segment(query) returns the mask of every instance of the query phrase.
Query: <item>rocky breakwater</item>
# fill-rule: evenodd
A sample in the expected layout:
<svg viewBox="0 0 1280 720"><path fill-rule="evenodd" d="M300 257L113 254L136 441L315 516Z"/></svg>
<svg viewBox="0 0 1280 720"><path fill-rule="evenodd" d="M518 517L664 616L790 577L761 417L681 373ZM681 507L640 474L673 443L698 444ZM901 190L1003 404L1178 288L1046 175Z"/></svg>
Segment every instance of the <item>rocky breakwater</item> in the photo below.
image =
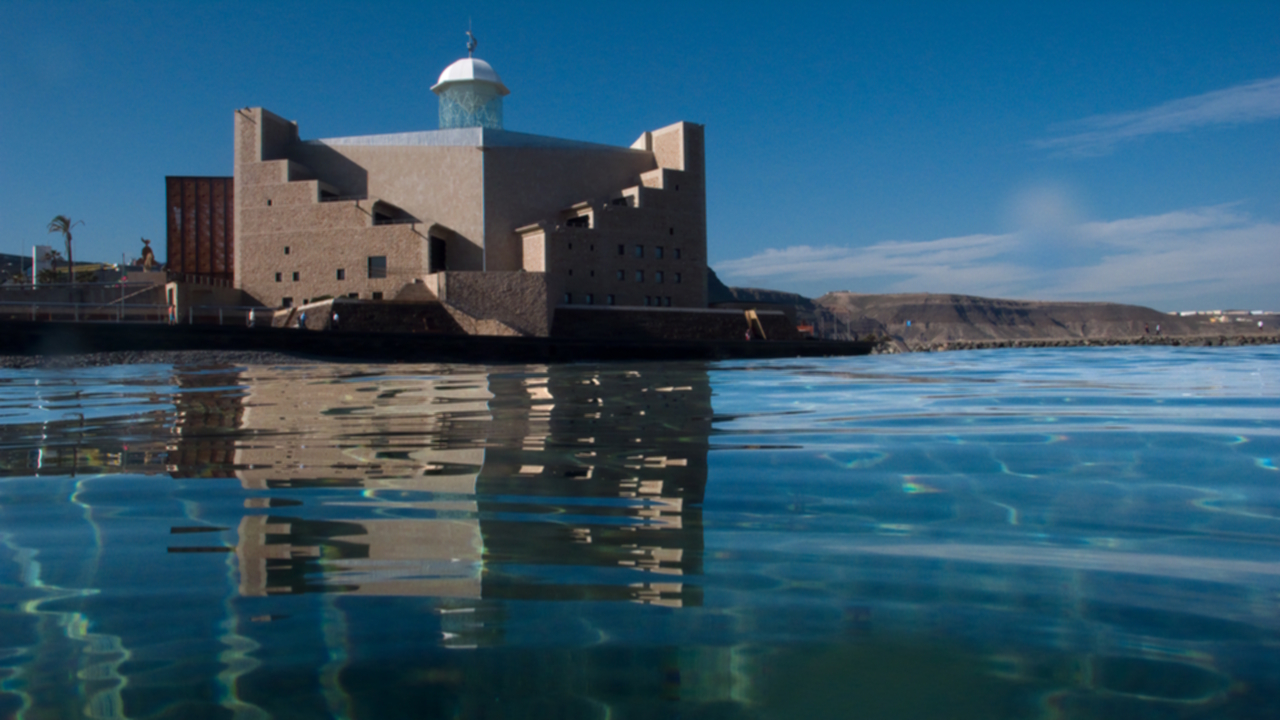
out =
<svg viewBox="0 0 1280 720"><path fill-rule="evenodd" d="M1220 335L1162 336L1147 335L1124 338L1075 338L988 340L962 340L907 344L904 351L897 343L885 343L876 351L881 353L908 352L928 352L1006 348L1096 347L1141 345L1152 346L1215 347L1280 344L1280 334L1274 333L1249 335Z"/></svg>

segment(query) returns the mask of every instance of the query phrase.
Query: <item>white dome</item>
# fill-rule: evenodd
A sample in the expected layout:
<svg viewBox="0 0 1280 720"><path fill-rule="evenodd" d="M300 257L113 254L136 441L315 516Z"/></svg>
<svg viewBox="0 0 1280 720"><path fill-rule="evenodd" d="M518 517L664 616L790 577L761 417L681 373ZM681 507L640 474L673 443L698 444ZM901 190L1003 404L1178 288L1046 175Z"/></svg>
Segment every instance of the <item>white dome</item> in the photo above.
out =
<svg viewBox="0 0 1280 720"><path fill-rule="evenodd" d="M441 74L436 85L431 88L437 94L447 86L457 83L470 82L477 82L489 84L496 87L499 95L506 95L510 92L502 82L497 74L488 63L478 58L468 57L459 60L448 66Z"/></svg>

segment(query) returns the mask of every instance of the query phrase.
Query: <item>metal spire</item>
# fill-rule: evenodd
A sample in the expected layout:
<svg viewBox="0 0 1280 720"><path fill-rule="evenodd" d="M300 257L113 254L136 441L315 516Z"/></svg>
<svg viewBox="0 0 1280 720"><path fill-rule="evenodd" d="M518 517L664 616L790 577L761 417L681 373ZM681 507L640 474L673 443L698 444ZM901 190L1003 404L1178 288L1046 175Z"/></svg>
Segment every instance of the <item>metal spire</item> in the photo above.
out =
<svg viewBox="0 0 1280 720"><path fill-rule="evenodd" d="M467 45L468 57L472 57L473 54L478 44L477 40L469 28L466 34L468 38Z"/></svg>

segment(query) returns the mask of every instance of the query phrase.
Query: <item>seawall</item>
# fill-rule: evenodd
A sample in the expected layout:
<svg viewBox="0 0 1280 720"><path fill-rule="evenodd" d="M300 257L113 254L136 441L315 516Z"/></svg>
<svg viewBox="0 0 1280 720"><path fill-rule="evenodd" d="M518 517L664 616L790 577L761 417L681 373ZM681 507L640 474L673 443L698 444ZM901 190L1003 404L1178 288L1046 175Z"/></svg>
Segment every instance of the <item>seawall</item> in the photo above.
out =
<svg viewBox="0 0 1280 720"><path fill-rule="evenodd" d="M867 355L873 350L870 342L801 341L641 340L468 336L420 333L317 331L290 328L195 325L0 321L0 337L5 338L3 352L15 355L49 355L154 350L247 350L272 351L326 358L361 360L375 362L458 362L503 363L633 360L718 360Z"/></svg>

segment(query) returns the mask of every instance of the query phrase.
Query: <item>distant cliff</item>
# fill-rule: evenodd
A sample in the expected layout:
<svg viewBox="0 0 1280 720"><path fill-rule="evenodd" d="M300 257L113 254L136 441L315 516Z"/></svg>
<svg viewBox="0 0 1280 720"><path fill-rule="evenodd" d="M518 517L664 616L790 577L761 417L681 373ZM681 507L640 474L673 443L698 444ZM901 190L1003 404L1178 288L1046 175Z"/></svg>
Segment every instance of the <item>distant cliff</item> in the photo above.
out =
<svg viewBox="0 0 1280 720"><path fill-rule="evenodd" d="M1087 340L1121 341L1149 337L1180 338L1272 334L1276 329L1276 316L1245 317L1239 322L1211 322L1204 316L1181 317L1140 306L1100 302L1066 302L1007 300L963 295L918 293L879 295L839 292L825 294L815 302L839 316L852 318L861 324L877 324L904 349L922 349L952 344L969 347L1017 340L1056 341ZM1255 322L1265 320L1264 330L1259 330Z"/></svg>
<svg viewBox="0 0 1280 720"><path fill-rule="evenodd" d="M711 272L709 287L713 301L734 306L755 305L792 311L798 323L813 323L816 333L824 337L888 336L898 350L912 350L996 346L1011 344L1103 344L1186 339L1202 345L1213 339L1256 336L1260 340L1275 336L1280 327L1280 316L1237 316L1230 322L1211 322L1208 316L1182 317L1139 306L1114 303L1007 300L966 295L919 293L893 294L828 293L814 300L797 294L764 289L726 287Z"/></svg>

